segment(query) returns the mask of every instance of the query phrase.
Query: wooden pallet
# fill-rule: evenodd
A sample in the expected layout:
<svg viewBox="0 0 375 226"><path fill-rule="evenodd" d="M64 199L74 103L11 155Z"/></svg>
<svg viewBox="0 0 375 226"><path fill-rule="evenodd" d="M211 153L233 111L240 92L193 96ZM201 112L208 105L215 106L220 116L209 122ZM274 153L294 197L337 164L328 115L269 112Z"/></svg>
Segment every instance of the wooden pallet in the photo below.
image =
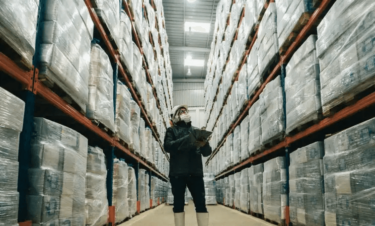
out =
<svg viewBox="0 0 375 226"><path fill-rule="evenodd" d="M292 136L300 132L305 130L310 127L320 122L323 117L322 113L319 113L315 116L317 117L312 118L308 121L302 124L291 130L290 131L286 130L286 133L288 136Z"/></svg>
<svg viewBox="0 0 375 226"><path fill-rule="evenodd" d="M262 214L257 213L250 211L250 215L251 215L255 217L260 219L264 219L264 215Z"/></svg>
<svg viewBox="0 0 375 226"><path fill-rule="evenodd" d="M266 150L273 147L274 146L282 142L283 141L285 136L283 132L282 134L281 134L273 139L269 141L265 144L263 144L263 150Z"/></svg>
<svg viewBox="0 0 375 226"><path fill-rule="evenodd" d="M266 218L264 218L264 220L272 224L280 226L286 226L286 224L285 220L281 220L281 222L277 222Z"/></svg>
<svg viewBox="0 0 375 226"><path fill-rule="evenodd" d="M349 92L340 96L334 100L330 103L323 106L323 115L324 117L328 117L333 115L344 108L348 106L352 105L364 97L374 92L375 92L375 82L374 78L371 78L356 87Z"/></svg>
<svg viewBox="0 0 375 226"><path fill-rule="evenodd" d="M303 13L297 22L292 31L287 38L284 43L280 46L279 51L280 55L284 55L292 43L293 43L300 32L302 30L309 20L311 16L311 13L306 12L304 13Z"/></svg>
<svg viewBox="0 0 375 226"><path fill-rule="evenodd" d="M23 69L27 70L31 70L33 69L33 65L29 63L28 64L28 60L20 54L13 48L12 47L13 44L6 42L4 37L0 34L0 52L4 53L7 56L19 66Z"/></svg>
<svg viewBox="0 0 375 226"><path fill-rule="evenodd" d="M261 75L261 82L263 83L271 73L274 69L277 64L278 64L280 60L280 55L278 54L274 54L276 55L272 57L272 58L268 63L263 72Z"/></svg>
<svg viewBox="0 0 375 226"><path fill-rule="evenodd" d="M266 9L267 9L270 2L270 0L266 0L265 2L265 6L261 9L260 15L258 17L258 21L262 21L262 19L266 11Z"/></svg>
<svg viewBox="0 0 375 226"><path fill-rule="evenodd" d="M96 119L90 119L92 122L94 124L100 128L100 129L104 131L112 137L114 137L114 132L105 125L98 120Z"/></svg>

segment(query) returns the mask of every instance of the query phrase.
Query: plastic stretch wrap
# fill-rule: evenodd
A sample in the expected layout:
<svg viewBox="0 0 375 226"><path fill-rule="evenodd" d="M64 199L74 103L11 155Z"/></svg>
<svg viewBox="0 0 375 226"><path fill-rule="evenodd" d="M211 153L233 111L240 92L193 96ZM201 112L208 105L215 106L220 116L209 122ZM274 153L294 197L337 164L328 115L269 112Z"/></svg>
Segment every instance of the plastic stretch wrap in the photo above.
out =
<svg viewBox="0 0 375 226"><path fill-rule="evenodd" d="M149 208L149 202L150 198L149 191L149 176L146 170L144 169L139 169L138 188L138 199L140 202L140 206L141 204L140 210L143 211Z"/></svg>
<svg viewBox="0 0 375 226"><path fill-rule="evenodd" d="M275 57L279 54L279 48L277 36L277 29L276 20L277 20L275 3L270 3L260 23L258 32L258 36L257 43L259 40L258 51L258 58L259 72L261 76L263 75L266 70L270 65Z"/></svg>
<svg viewBox="0 0 375 226"><path fill-rule="evenodd" d="M295 1L276 1L277 17L277 29L278 39L280 46L283 46L286 41L287 41L290 34L296 32L301 31L295 27L301 27L301 24L299 22L300 18L307 18L307 15L312 14L315 9L312 4L313 0L297 0Z"/></svg>
<svg viewBox="0 0 375 226"><path fill-rule="evenodd" d="M86 210L86 225L95 226L101 226L107 223L108 217L108 207L107 194L106 183L107 173L104 153L103 150L97 147L89 147L88 154L87 164L86 185L86 198L85 202Z"/></svg>
<svg viewBox="0 0 375 226"><path fill-rule="evenodd" d="M141 156L145 157L147 155L146 152L147 144L145 142L146 137L145 136L145 122L142 117L140 120L138 135L139 133L140 147L140 152Z"/></svg>
<svg viewBox="0 0 375 226"><path fill-rule="evenodd" d="M140 109L138 105L135 101L131 100L130 102L131 118L130 117L131 129L132 147L135 152L140 153L140 144L139 133L140 115Z"/></svg>
<svg viewBox="0 0 375 226"><path fill-rule="evenodd" d="M229 18L229 24L226 28L225 33L225 40L232 42L234 35L236 32L243 7L243 2L241 1L237 1L236 3L232 4L231 11Z"/></svg>
<svg viewBox="0 0 375 226"><path fill-rule="evenodd" d="M112 205L116 207L115 210L116 211L115 215L116 219L115 218L116 223L122 222L124 219L130 216L129 211L128 188L128 166L126 162L116 159L114 160L113 179L113 186Z"/></svg>
<svg viewBox="0 0 375 226"><path fill-rule="evenodd" d="M234 174L234 190L235 188L234 195L234 205L236 208L240 208L241 188L240 190L241 186L241 172L238 172Z"/></svg>
<svg viewBox="0 0 375 226"><path fill-rule="evenodd" d="M16 97L12 94L0 87L0 97L2 100L0 104L0 159L6 159L14 161L18 161L18 157L19 137L23 127L23 123L25 104L22 100ZM17 172L18 175L18 169Z"/></svg>
<svg viewBox="0 0 375 226"><path fill-rule="evenodd" d="M132 30L132 25L130 19L124 10L121 11L120 32L120 47L119 45L120 51L120 56L122 61L130 72L133 68L133 51Z"/></svg>
<svg viewBox="0 0 375 226"><path fill-rule="evenodd" d="M286 181L285 161L284 157L277 157L264 163L263 184L263 196L264 218L280 223L285 219L285 208L287 204Z"/></svg>
<svg viewBox="0 0 375 226"><path fill-rule="evenodd" d="M221 0L218 5L218 6L216 10L216 21L218 21L219 26L219 30L223 31L225 29L227 22L228 14L230 13L232 2L231 0ZM222 34L221 36L219 31L217 37L222 37Z"/></svg>
<svg viewBox="0 0 375 226"><path fill-rule="evenodd" d="M140 34L142 31L143 15L142 0L132 0L128 1L130 7L131 13L135 22L135 28L137 29L137 33Z"/></svg>
<svg viewBox="0 0 375 226"><path fill-rule="evenodd" d="M238 40L244 45L246 45L248 40L249 40L249 36L253 29L257 21L255 14L256 7L255 6L256 2L254 1L246 1L244 4L244 17L240 25L238 33Z"/></svg>
<svg viewBox="0 0 375 226"><path fill-rule="evenodd" d="M235 201L235 189L236 191L235 182L235 175L231 175L229 176L228 187L228 204L231 208L234 205Z"/></svg>
<svg viewBox="0 0 375 226"><path fill-rule="evenodd" d="M324 201L323 168L323 162L322 160L324 151L322 142L317 142L298 149L290 154L289 181L289 185L290 191L289 195L290 219L293 225L305 225L324 226Z"/></svg>
<svg viewBox="0 0 375 226"><path fill-rule="evenodd" d="M305 42L295 53L286 67L285 89L286 97L286 120L287 124L286 131L288 133L296 128L309 122L317 120L321 111L320 89L319 74L319 64L316 55L315 44L316 40L316 36L312 35Z"/></svg>
<svg viewBox="0 0 375 226"><path fill-rule="evenodd" d="M5 0L0 3L0 39L2 40L20 55L26 64L31 67L33 58L35 51L35 45L38 10L39 0Z"/></svg>
<svg viewBox="0 0 375 226"><path fill-rule="evenodd" d="M145 153L144 157L149 161L152 162L152 148L153 150L152 142L152 138L153 138L151 129L150 128L146 128L144 132L144 142L143 142Z"/></svg>
<svg viewBox="0 0 375 226"><path fill-rule="evenodd" d="M137 83L140 82L142 78L141 79L142 63L142 56L139 49L137 45L133 42L133 67L131 71L131 74L133 78L135 81L136 85L142 85Z"/></svg>
<svg viewBox="0 0 375 226"><path fill-rule="evenodd" d="M57 222L74 225L81 225L85 224L85 204L86 182L86 172L88 145L87 139L73 130L48 120L41 118L34 118L34 135L31 146L29 170L29 187L27 199L28 218L32 220L33 224L45 224L51 222Z"/></svg>
<svg viewBox="0 0 375 226"><path fill-rule="evenodd" d="M96 13L101 20L109 30L110 32L111 37L115 42L118 46L119 45L120 35L120 12L121 8L120 5L120 1L116 0L91 0L92 3Z"/></svg>
<svg viewBox="0 0 375 226"><path fill-rule="evenodd" d="M233 164L236 164L240 162L241 146L241 128L239 124L235 129L234 131L233 138L233 154L232 158L233 160Z"/></svg>
<svg viewBox="0 0 375 226"><path fill-rule="evenodd" d="M171 185L169 185L168 190L167 204L172 205L174 202L174 197L172 192L172 188Z"/></svg>
<svg viewBox="0 0 375 226"><path fill-rule="evenodd" d="M237 112L240 112L243 106L247 103L249 98L248 93L247 87L248 87L247 68L246 62L245 64L242 68L239 74L239 77L237 82L237 92L236 94L238 103L237 106Z"/></svg>
<svg viewBox="0 0 375 226"><path fill-rule="evenodd" d="M261 121L261 142L263 145L273 141L274 140L279 139L283 137L285 128L284 127L284 122L285 118L284 115L283 96L282 92L280 76L277 76L274 80L268 83L261 94L260 93L260 98L259 109Z"/></svg>
<svg viewBox="0 0 375 226"><path fill-rule="evenodd" d="M254 4L256 8L255 13L256 13L256 17L259 21L260 15L261 13L264 8L265 4L269 2L266 0L255 0L255 3Z"/></svg>
<svg viewBox="0 0 375 226"><path fill-rule="evenodd" d="M90 71L89 86L89 103L87 106L87 116L88 118L97 120L102 123L108 128L114 131L114 117L113 94L113 71L111 63L109 58L105 51L101 48L99 44L92 44L91 53Z"/></svg>
<svg viewBox="0 0 375 226"><path fill-rule="evenodd" d="M248 169L249 183L249 188L250 190L249 195L250 209L251 211L259 214L263 214L264 213L263 208L263 179L264 165L265 164L262 163L255 165Z"/></svg>
<svg viewBox="0 0 375 226"><path fill-rule="evenodd" d="M261 148L261 135L262 137L261 131L262 133L260 114L260 105L259 107L260 102L259 100L255 102L254 103L249 110L249 139L248 146L249 154L252 154Z"/></svg>
<svg viewBox="0 0 375 226"><path fill-rule="evenodd" d="M233 145L234 135L232 132L229 136L228 134L227 141L227 146L226 150L227 154L227 161L228 161L227 165L230 166L234 164L233 158L234 160Z"/></svg>
<svg viewBox="0 0 375 226"><path fill-rule="evenodd" d="M258 51L259 41L257 40L256 39L255 43L250 52L247 59L247 86L248 96L249 98L253 96L255 92L260 86L262 81L259 73L258 60Z"/></svg>
<svg viewBox="0 0 375 226"><path fill-rule="evenodd" d="M239 208L243 211L247 213L248 213L249 209L249 193L250 191L249 186L249 182L248 169L246 168L240 172L240 204Z"/></svg>
<svg viewBox="0 0 375 226"><path fill-rule="evenodd" d="M206 204L210 205L215 204L217 204L216 199L216 183L214 174L210 173L204 173L204 178L205 194Z"/></svg>
<svg viewBox="0 0 375 226"><path fill-rule="evenodd" d="M130 217L135 215L137 211L137 194L136 185L137 181L136 180L135 171L133 167L128 166L128 198L127 196L128 201L129 211L129 215Z"/></svg>
<svg viewBox="0 0 375 226"><path fill-rule="evenodd" d="M131 116L131 104L130 106L131 95L127 87L120 82L118 82L117 85L116 109L115 124L115 132L118 137L123 140L128 144L131 145L131 124L130 120Z"/></svg>
<svg viewBox="0 0 375 226"><path fill-rule="evenodd" d="M61 0L41 0L42 9L40 15L41 20L39 26L40 41L36 51L36 60L39 67L39 78L45 77L50 85L56 85L63 90L80 106L82 110L86 110L86 105L88 102L88 87L90 60L91 42L93 36L93 30L94 26L88 11L87 7L82 1L72 0L63 1Z"/></svg>
<svg viewBox="0 0 375 226"><path fill-rule="evenodd" d="M320 76L322 104L324 113L328 112L336 106L365 90L373 85L375 73L373 60L375 51L373 40L375 36L375 18L374 14L375 6L375 2L363 1L352 1L346 0L335 3L322 21L318 27L318 35L319 39L316 43L321 72Z"/></svg>
<svg viewBox="0 0 375 226"><path fill-rule="evenodd" d="M3 226L11 225L14 226L18 226L17 220L18 216L19 200L19 196L18 192L2 192L1 190L0 195L0 199L2 204L0 208L1 215L0 219L1 221L0 225Z"/></svg>
<svg viewBox="0 0 375 226"><path fill-rule="evenodd" d="M250 116L248 116L244 118L240 125L240 135L241 139L240 150L240 158L241 160L245 160L250 155L249 150L248 143L249 145L249 120Z"/></svg>
<svg viewBox="0 0 375 226"><path fill-rule="evenodd" d="M325 210L325 219L326 225L354 225L365 226L374 224L375 220L374 216L375 188L374 184L375 180L375 168L374 164L375 154L374 150L375 146L374 134L375 128L375 119L373 118L334 135L324 140L325 151L325 155L323 159L324 166Z"/></svg>

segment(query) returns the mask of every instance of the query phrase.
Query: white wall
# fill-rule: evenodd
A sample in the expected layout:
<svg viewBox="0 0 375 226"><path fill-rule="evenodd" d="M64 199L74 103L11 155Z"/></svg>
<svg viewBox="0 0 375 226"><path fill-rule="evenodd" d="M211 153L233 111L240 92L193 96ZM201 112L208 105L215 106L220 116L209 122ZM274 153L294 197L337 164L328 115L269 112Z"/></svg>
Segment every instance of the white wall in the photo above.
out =
<svg viewBox="0 0 375 226"><path fill-rule="evenodd" d="M174 82L173 89L173 96L174 106L177 105L187 104L189 107L204 107L204 84L200 82L198 83L192 83Z"/></svg>

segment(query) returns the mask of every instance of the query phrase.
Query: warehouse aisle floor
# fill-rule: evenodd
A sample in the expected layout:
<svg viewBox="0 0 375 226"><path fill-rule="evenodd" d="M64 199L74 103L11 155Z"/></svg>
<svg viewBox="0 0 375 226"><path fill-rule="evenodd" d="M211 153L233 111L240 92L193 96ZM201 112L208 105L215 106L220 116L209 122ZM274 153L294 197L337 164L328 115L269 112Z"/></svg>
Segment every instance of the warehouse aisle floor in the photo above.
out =
<svg viewBox="0 0 375 226"><path fill-rule="evenodd" d="M273 225L264 221L242 213L238 211L225 207L221 205L215 206L208 206L208 210L210 214L210 226L269 226ZM120 225L121 226L174 226L174 221L172 209L172 206L167 206L164 204L154 209L147 211L136 217ZM186 226L197 226L194 205L191 201L189 205L185 206L186 218Z"/></svg>

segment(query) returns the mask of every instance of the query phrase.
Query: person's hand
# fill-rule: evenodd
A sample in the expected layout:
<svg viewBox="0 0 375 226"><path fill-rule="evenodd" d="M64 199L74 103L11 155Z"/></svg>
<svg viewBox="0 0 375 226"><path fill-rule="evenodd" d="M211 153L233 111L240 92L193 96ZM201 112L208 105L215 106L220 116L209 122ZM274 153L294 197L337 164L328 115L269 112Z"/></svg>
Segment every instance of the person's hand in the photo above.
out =
<svg viewBox="0 0 375 226"><path fill-rule="evenodd" d="M196 146L200 148L200 147L204 147L206 145L207 141L201 141L197 140L195 143Z"/></svg>

